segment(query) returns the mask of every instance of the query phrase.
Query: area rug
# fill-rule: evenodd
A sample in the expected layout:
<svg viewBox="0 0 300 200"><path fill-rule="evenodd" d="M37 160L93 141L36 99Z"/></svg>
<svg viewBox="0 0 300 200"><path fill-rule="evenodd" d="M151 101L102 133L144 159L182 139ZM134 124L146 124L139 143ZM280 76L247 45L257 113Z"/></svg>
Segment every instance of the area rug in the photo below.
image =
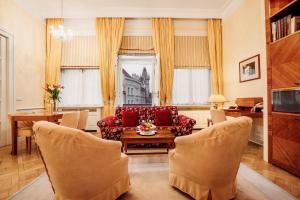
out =
<svg viewBox="0 0 300 200"><path fill-rule="evenodd" d="M129 157L129 168L131 183L131 190L127 193L121 196L118 200L153 200L151 199L160 200L181 200L192 199L189 196L174 188L169 186L168 181L168 159L167 155L133 155ZM238 189L236 200L271 200L275 199L296 200L294 197L246 166L241 164L237 177ZM53 200L53 192L50 183L46 174L44 173L28 185L9 198L13 200Z"/></svg>

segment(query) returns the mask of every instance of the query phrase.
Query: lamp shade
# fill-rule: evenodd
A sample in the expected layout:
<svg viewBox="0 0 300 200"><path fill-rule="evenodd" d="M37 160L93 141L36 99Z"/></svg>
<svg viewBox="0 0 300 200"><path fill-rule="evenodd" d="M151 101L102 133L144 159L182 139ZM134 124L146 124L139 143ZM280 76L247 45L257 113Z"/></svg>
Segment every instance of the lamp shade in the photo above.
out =
<svg viewBox="0 0 300 200"><path fill-rule="evenodd" d="M214 103L223 103L227 100L226 99L223 95L219 94L212 94L209 98L209 102Z"/></svg>

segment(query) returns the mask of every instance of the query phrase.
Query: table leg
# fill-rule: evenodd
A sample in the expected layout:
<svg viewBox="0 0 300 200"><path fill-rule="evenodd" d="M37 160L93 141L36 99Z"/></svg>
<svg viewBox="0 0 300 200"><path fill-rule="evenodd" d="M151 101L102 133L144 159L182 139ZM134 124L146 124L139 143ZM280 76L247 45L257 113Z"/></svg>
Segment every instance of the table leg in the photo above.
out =
<svg viewBox="0 0 300 200"><path fill-rule="evenodd" d="M17 121L11 120L11 129L12 145L12 149L11 154L13 155L17 155L17 130L18 132L17 127Z"/></svg>
<svg viewBox="0 0 300 200"><path fill-rule="evenodd" d="M169 153L169 149L172 148L171 143L167 143L167 153Z"/></svg>
<svg viewBox="0 0 300 200"><path fill-rule="evenodd" d="M124 142L124 153L127 154L127 144L128 143Z"/></svg>

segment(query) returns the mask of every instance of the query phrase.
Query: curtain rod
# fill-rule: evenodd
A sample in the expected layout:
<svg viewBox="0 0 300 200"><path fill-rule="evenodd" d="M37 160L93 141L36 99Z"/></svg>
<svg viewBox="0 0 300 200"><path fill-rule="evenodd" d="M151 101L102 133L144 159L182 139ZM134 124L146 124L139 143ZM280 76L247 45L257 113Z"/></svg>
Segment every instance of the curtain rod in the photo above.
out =
<svg viewBox="0 0 300 200"><path fill-rule="evenodd" d="M146 49L130 49L124 48L120 48L120 50L133 51L154 51L154 48Z"/></svg>
<svg viewBox="0 0 300 200"><path fill-rule="evenodd" d="M145 19L160 18L171 18L177 20L175 19L182 20L207 20L210 18L180 18L166 17L124 17L126 21L126 19L132 20L139 19Z"/></svg>

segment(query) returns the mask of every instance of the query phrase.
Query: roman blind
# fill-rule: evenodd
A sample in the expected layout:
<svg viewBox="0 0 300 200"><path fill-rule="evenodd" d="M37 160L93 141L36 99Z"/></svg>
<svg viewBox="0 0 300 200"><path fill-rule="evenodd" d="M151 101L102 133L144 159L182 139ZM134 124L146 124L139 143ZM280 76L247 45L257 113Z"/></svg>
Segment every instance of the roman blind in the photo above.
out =
<svg viewBox="0 0 300 200"><path fill-rule="evenodd" d="M65 41L63 42L62 53L62 62L61 66L66 67L70 67L68 66L75 67L84 67L99 66L99 61L98 50L96 40L96 36L94 35L89 35L87 36L75 36L69 41Z"/></svg>
<svg viewBox="0 0 300 200"><path fill-rule="evenodd" d="M207 20L199 19L174 19L175 33L175 68L210 68L210 64L208 47L207 28Z"/></svg>
<svg viewBox="0 0 300 200"><path fill-rule="evenodd" d="M63 68L70 67L99 67L98 45L96 40L95 21L94 19L65 19L64 25L67 29L71 29L73 31L74 37L69 40L63 41L62 48L62 56L61 65Z"/></svg>
<svg viewBox="0 0 300 200"><path fill-rule="evenodd" d="M201 68L199 67L209 68L210 66L209 58L208 45L208 41L206 36L175 36L175 68Z"/></svg>
<svg viewBox="0 0 300 200"><path fill-rule="evenodd" d="M155 54L154 49L153 40L151 36L123 36L122 39L121 47L119 53L120 54L134 55L137 54Z"/></svg>

